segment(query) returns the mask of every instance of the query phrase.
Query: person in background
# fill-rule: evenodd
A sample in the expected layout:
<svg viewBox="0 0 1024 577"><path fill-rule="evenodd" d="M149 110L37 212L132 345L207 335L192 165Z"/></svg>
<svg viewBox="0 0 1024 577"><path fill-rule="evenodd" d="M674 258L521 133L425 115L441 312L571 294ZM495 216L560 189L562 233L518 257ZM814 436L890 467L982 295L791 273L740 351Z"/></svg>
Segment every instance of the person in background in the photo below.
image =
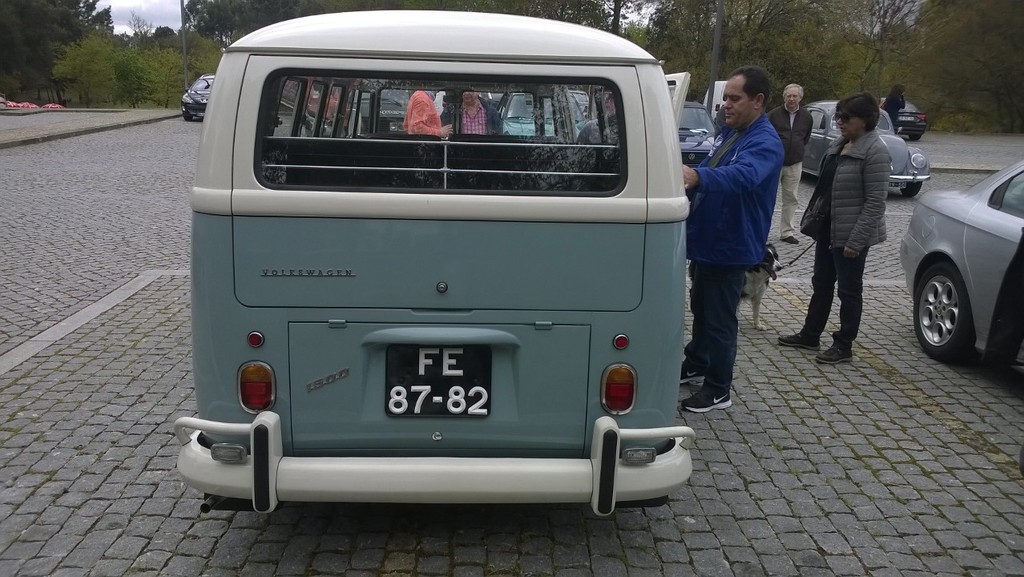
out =
<svg viewBox="0 0 1024 577"><path fill-rule="evenodd" d="M766 72L758 66L744 66L731 72L724 89L725 128L715 140L710 153L696 169L683 165L683 183L691 200L691 211L686 223L686 249L692 268L690 309L692 313L691 341L685 346L680 378L681 384L703 379L702 388L681 402L682 409L699 413L731 407L731 390L738 338L738 307L747 269L762 261L774 210L777 186L784 153L781 140L764 113L770 89L770 81Z"/></svg>
<svg viewBox="0 0 1024 577"><path fill-rule="evenodd" d="M802 171L802 161L805 146L810 139L813 121L810 114L800 106L803 95L803 88L797 84L790 84L785 87L783 94L784 104L771 110L768 114L769 120L778 133L784 147L784 158L778 188L778 200L781 205L780 216L780 241L792 244L798 244L793 223L794 217L799 203L797 195Z"/></svg>
<svg viewBox="0 0 1024 577"><path fill-rule="evenodd" d="M889 116L893 130L896 131L898 114L899 110L905 107L905 100L904 96L905 88L902 84L895 84L889 94L885 99L882 107Z"/></svg>
<svg viewBox="0 0 1024 577"><path fill-rule="evenodd" d="M408 103L405 118L403 122L403 129L409 134L431 135L444 138L451 134L453 128L450 124L442 126L440 116L437 111L432 97L424 91L419 90L412 94Z"/></svg>
<svg viewBox="0 0 1024 577"><path fill-rule="evenodd" d="M609 90L600 90L595 96L596 100L600 102L603 109L603 118L594 118L585 122L581 128L576 140L577 144L617 144L619 128L617 118L617 107L614 93ZM604 129L600 128L603 122Z"/></svg>
<svg viewBox="0 0 1024 577"><path fill-rule="evenodd" d="M462 93L460 118L458 133L463 134L492 135L501 133L502 122L497 110L474 91L467 90ZM453 109L449 105L441 114L441 123L445 125L453 125Z"/></svg>
<svg viewBox="0 0 1024 577"><path fill-rule="evenodd" d="M831 347L816 356L817 363L835 364L852 361L852 345L858 334L863 308L863 275L869 247L886 240L885 212L890 170L890 157L887 148L875 130L880 113L878 102L872 94L861 92L840 100L836 106L835 118L842 134L829 145L816 186L830 198L829 222L822 237L816 240L812 280L812 294L802 329L794 334L777 338L780 345L816 350L832 309L834 289L840 298L839 329L832 333L833 341Z"/></svg>

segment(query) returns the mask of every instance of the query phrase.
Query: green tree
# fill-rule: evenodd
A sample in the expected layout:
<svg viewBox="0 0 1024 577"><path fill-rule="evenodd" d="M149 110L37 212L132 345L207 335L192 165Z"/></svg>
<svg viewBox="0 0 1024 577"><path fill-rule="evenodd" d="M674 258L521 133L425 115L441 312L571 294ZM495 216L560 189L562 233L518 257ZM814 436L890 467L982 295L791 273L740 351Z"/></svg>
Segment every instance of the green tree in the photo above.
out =
<svg viewBox="0 0 1024 577"><path fill-rule="evenodd" d="M53 77L64 82L78 97L78 101L88 107L98 102L111 101L116 85L114 64L115 60L115 48L112 36L94 31L78 41L65 48L58 58L53 70Z"/></svg>
<svg viewBox="0 0 1024 577"><path fill-rule="evenodd" d="M1018 0L973 0L969 2L950 0L931 0L923 11L921 49L915 53L909 72L916 74L908 84L910 88L927 94L934 108L930 109L931 119L950 129L962 130L977 126L986 129L1014 132L1024 131L1024 61L1015 56L1024 53L1024 14Z"/></svg>
<svg viewBox="0 0 1024 577"><path fill-rule="evenodd" d="M234 40L239 29L239 13L246 8L246 2L242 0L189 0L186 4L186 26L207 38L215 39L223 46L227 46Z"/></svg>
<svg viewBox="0 0 1024 577"><path fill-rule="evenodd" d="M691 98L701 99L712 80L721 80L730 70L745 64L760 64L770 73L779 89L776 94L770 95L771 102L781 102L781 86L796 81L810 91L832 89L832 84L821 65L822 44L830 45L829 26L825 12L817 2L810 0L725 0L719 66L720 78L708 78L716 15L716 0L673 0L664 2L649 23L647 50L666 61L666 68L672 71L685 70L691 72ZM808 43L808 38L815 38L814 44Z"/></svg>
<svg viewBox="0 0 1024 577"><path fill-rule="evenodd" d="M222 49L220 45L217 41L197 35L190 35L188 52L189 60L189 70L196 76L203 74L215 72L222 55Z"/></svg>
<svg viewBox="0 0 1024 577"><path fill-rule="evenodd" d="M115 53L113 65L116 90L116 101L125 103L134 108L147 99L151 93L149 71L143 60L141 52L130 48L118 48Z"/></svg>
<svg viewBox="0 0 1024 577"><path fill-rule="evenodd" d="M145 51L143 60L147 64L150 91L147 99L161 107L177 107L182 93L182 56L180 51L169 48L154 48Z"/></svg>
<svg viewBox="0 0 1024 577"><path fill-rule="evenodd" d="M96 11L97 0L1 0L0 5L0 38L2 42L3 56L0 60L0 84L7 93L8 97L26 99L31 97L26 93L48 91L54 92L57 100L63 100L62 86L51 77L59 48L81 39L88 30L113 31L109 7L102 10Z"/></svg>
<svg viewBox="0 0 1024 577"><path fill-rule="evenodd" d="M887 92L885 82L889 75L887 70L891 61L905 59L909 48L913 43L914 31L917 25L920 0L849 0L838 9L842 11L842 20L845 24L844 37L847 43L861 48L860 79L858 89L879 92Z"/></svg>

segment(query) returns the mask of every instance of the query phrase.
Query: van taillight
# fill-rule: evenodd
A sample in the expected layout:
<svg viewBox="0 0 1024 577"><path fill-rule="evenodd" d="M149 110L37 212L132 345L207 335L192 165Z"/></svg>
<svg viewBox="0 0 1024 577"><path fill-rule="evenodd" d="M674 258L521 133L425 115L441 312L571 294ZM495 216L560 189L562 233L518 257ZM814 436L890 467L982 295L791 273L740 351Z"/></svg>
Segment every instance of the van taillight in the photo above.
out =
<svg viewBox="0 0 1024 577"><path fill-rule="evenodd" d="M245 410L254 413L271 408L275 401L274 387L275 389L274 374L272 368L265 363L257 361L250 361L240 367L238 374L239 400Z"/></svg>
<svg viewBox="0 0 1024 577"><path fill-rule="evenodd" d="M632 408L635 400L636 388L636 372L632 367L626 364L614 364L606 368L602 377L601 396L602 405L610 414L621 414L629 412Z"/></svg>

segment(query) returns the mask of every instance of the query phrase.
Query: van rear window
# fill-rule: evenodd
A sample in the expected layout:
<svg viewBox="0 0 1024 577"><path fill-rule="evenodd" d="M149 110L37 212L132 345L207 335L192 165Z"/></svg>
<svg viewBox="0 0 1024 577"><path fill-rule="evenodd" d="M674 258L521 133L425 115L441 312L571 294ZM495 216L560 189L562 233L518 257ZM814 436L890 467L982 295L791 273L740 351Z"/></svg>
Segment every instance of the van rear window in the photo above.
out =
<svg viewBox="0 0 1024 577"><path fill-rule="evenodd" d="M428 192L487 194L609 196L618 192L625 180L625 163L620 94L611 82L592 79L538 79L450 77L370 77L317 71L283 71L269 77L262 94L254 170L261 185L273 189L299 189Z"/></svg>

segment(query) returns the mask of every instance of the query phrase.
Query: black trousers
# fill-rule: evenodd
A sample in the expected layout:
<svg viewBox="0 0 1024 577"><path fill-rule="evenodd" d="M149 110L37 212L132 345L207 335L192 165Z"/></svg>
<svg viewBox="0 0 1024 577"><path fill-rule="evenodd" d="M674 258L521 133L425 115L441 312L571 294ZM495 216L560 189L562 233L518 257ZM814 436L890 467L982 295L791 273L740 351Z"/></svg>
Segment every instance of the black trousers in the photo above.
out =
<svg viewBox="0 0 1024 577"><path fill-rule="evenodd" d="M830 316L835 291L840 300L839 330L833 333L833 346L844 351L849 351L858 334L863 308L863 275L868 249L863 249L857 257L851 258L843 256L843 247L833 248L826 242L817 242L815 249L815 256L812 280L813 291L802 331L805 336L820 337Z"/></svg>

